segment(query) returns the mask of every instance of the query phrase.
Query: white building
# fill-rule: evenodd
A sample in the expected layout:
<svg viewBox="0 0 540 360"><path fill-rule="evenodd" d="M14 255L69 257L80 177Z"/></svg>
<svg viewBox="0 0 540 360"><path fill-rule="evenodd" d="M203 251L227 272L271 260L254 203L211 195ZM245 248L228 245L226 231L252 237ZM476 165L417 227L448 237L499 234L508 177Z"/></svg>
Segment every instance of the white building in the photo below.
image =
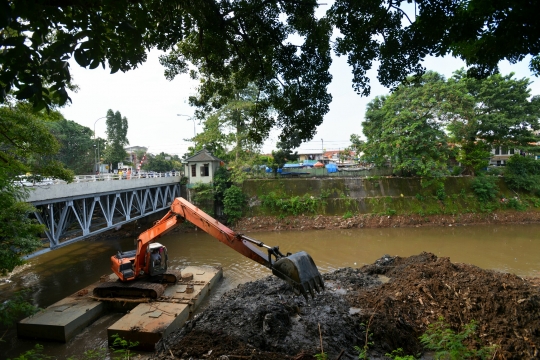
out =
<svg viewBox="0 0 540 360"><path fill-rule="evenodd" d="M213 156L208 150L204 149L185 160L185 174L188 179L191 186L198 183L213 183L213 177L216 171L224 162L218 158Z"/></svg>

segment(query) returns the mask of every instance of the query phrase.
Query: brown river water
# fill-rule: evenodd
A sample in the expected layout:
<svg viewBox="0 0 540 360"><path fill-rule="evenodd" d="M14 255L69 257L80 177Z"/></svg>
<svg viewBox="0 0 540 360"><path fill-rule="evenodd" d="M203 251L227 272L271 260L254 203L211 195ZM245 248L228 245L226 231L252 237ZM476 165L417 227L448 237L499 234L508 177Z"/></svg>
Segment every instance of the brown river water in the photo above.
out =
<svg viewBox="0 0 540 360"><path fill-rule="evenodd" d="M426 251L441 257L450 257L451 261L474 264L482 268L514 273L520 276L540 276L540 224L535 224L521 225L484 225L448 227L396 228L304 231L300 232L257 232L248 235L272 246L278 245L283 253L304 250L311 255L322 273L343 267L359 267L373 262L385 254L407 256ZM16 291L30 288L31 300L35 305L44 308L61 299L98 280L101 275L110 273L109 258L119 250L133 249L133 239L122 238L115 240L82 241L29 260L26 265L16 270L7 281L0 283L0 300L3 301ZM188 265L202 265L221 266L224 271L224 278L209 301L214 301L224 292L242 283L270 275L270 270L246 258L202 232L184 233L178 232L169 234L159 240L169 251L170 267L178 269ZM62 359L99 346L106 346L106 329L120 317L112 314L78 336L68 344L43 343L47 353ZM12 358L24 351L33 347L36 341L12 339L0 344L0 358Z"/></svg>

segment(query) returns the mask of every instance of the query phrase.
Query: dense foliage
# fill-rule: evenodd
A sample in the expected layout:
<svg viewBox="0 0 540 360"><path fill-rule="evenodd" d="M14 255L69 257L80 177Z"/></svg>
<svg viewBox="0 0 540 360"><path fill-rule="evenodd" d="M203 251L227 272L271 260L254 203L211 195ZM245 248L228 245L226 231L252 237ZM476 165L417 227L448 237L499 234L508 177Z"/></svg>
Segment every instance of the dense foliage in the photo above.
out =
<svg viewBox="0 0 540 360"><path fill-rule="evenodd" d="M231 88L226 96L218 94L208 98L201 86L197 95L190 98L192 105L197 106L196 116L204 123L204 130L193 138L196 143L196 150L205 148L221 159L239 162L244 158L252 156L259 148L268 135L270 127L262 132L258 124L271 121L271 110L267 104L265 109L261 109L260 102L263 96L255 84L251 83L241 89ZM226 81L222 86L228 86L230 82ZM209 79L205 79L202 84L206 84Z"/></svg>
<svg viewBox="0 0 540 360"><path fill-rule="evenodd" d="M81 125L73 121L62 118L57 121L46 123L49 129L59 143L60 148L55 158L64 165L67 169L71 170L76 174L89 174L93 172L94 163L96 160L96 142L92 139L93 133L92 129Z"/></svg>
<svg viewBox="0 0 540 360"><path fill-rule="evenodd" d="M227 217L228 223L234 223L242 217L246 201L246 197L241 188L235 185L233 185L226 190L225 189L223 201L224 205L224 213Z"/></svg>
<svg viewBox="0 0 540 360"><path fill-rule="evenodd" d="M61 115L53 110L49 113L41 111L35 112L29 104L20 102L12 102L8 105L0 107L0 257L0 274L12 271L14 267L23 263L21 256L35 250L42 245L37 236L44 232L45 228L29 217L36 209L24 201L27 194L25 189L19 185L19 176L28 174L33 176L50 177L71 181L73 177L73 173L63 167L56 157L60 144L50 132L48 125L61 119Z"/></svg>
<svg viewBox="0 0 540 360"><path fill-rule="evenodd" d="M395 86L411 74L420 75L424 70L421 63L427 55L441 56L449 54L466 60L470 74L481 77L495 73L499 60L520 61L531 54L530 69L538 74L540 67L540 33L536 16L540 11L540 2L524 0L507 0L493 3L480 0L419 0L415 2L396 0L335 1L326 14L316 13L319 5L316 0L297 1L267 0L242 1L204 0L199 1L159 0L44 1L32 0L7 0L0 5L0 70L1 102L9 92L21 99L30 99L38 109L56 102L62 104L69 100L66 89L71 80L68 61L72 58L81 66L91 68L108 65L112 72L131 70L146 60L146 51L154 47L171 52L162 59L168 79L189 70L208 79L201 87L208 98L217 94L229 99L231 88L242 89L249 83L255 83L264 96L257 100L258 108L264 111L270 103L277 115L251 125L253 135L264 135L272 125L282 129L280 140L310 140L327 111L331 97L327 90L331 77L329 72L331 43L337 55L346 55L353 70L353 88L364 96L371 92L367 70L379 63L378 78L386 86ZM329 39L334 29L340 34L334 43Z"/></svg>
<svg viewBox="0 0 540 360"><path fill-rule="evenodd" d="M29 289L23 291L15 293L12 298L0 304L0 326L6 327L8 328L14 326L17 322L26 317L35 314L39 309L26 301L27 296L30 291ZM0 337L0 341L2 341L2 337Z"/></svg>
<svg viewBox="0 0 540 360"><path fill-rule="evenodd" d="M45 231L45 227L39 224L36 220L29 217L36 210L31 204L24 202L24 190L14 185L2 173L0 176L0 274L3 275L12 271L15 267L24 263L22 256L36 250L42 245L38 235Z"/></svg>
<svg viewBox="0 0 540 360"><path fill-rule="evenodd" d="M181 159L176 155L170 155L163 152L157 155L147 154L147 158L141 168L142 170L159 172L178 171L182 168Z"/></svg>
<svg viewBox="0 0 540 360"><path fill-rule="evenodd" d="M497 183L498 179L497 177L489 176L480 176L473 179L471 186L474 193L477 197L480 202L486 203L495 199L499 191L499 188Z"/></svg>
<svg viewBox="0 0 540 360"><path fill-rule="evenodd" d="M536 194L540 194L540 162L531 157L527 157L515 155L508 160L505 173L505 181L510 187L516 190L525 190Z"/></svg>
<svg viewBox="0 0 540 360"><path fill-rule="evenodd" d="M6 179L13 178L18 175L29 173L34 175L49 176L71 181L73 173L65 169L55 156L60 149L60 145L50 131L47 124L59 119L61 115L55 112L49 114L42 112L34 112L31 106L25 103L16 102L0 108L0 160L2 173L0 176L6 176Z"/></svg>
<svg viewBox="0 0 540 360"><path fill-rule="evenodd" d="M450 152L443 121L450 110L452 104L443 101L445 82L443 78L438 74L430 72L423 77L421 84L411 83L402 85L393 93L389 96L377 97L368 104L363 130L367 139L364 149L365 157L376 164L382 167L389 159L395 171L424 176L442 176L447 174L447 164Z"/></svg>
<svg viewBox="0 0 540 360"><path fill-rule="evenodd" d="M367 140L363 147L365 159L380 165L390 162L395 170L423 176L437 177L448 174L448 161L453 158L464 166L467 172L473 174L488 165L491 148L530 149L530 143L538 141L534 131L540 129L540 96L530 97L529 79L515 79L512 73L505 76L498 74L479 80L465 76L464 70L456 71L452 78L447 80L437 73L428 72L417 81L413 79L401 85L389 96L377 97L368 104L363 130Z"/></svg>

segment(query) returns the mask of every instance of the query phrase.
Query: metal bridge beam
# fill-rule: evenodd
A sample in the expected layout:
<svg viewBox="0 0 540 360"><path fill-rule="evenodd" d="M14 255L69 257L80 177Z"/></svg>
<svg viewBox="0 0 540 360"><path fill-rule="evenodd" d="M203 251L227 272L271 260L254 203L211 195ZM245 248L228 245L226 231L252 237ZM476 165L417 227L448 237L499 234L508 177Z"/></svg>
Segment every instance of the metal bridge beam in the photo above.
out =
<svg viewBox="0 0 540 360"><path fill-rule="evenodd" d="M170 205L175 198L180 196L180 187L178 183L120 190L105 193L82 195L69 198L55 199L33 202L36 208L35 217L39 222L47 227L46 234L49 241L49 247L27 256L24 258L30 258L73 243L169 208Z"/></svg>

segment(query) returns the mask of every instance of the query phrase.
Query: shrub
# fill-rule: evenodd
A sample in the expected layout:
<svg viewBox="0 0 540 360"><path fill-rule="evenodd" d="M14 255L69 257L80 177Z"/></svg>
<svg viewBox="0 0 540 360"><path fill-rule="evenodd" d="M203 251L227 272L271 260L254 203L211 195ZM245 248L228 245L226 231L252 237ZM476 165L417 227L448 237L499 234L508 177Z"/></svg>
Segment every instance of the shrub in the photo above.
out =
<svg viewBox="0 0 540 360"><path fill-rule="evenodd" d="M455 166L452 168L451 175L456 176L460 176L463 171L463 169L462 168L458 166Z"/></svg>
<svg viewBox="0 0 540 360"><path fill-rule="evenodd" d="M0 324L6 327L10 327L14 325L18 321L26 317L34 314L40 310L40 309L26 301L26 298L29 292L29 289L15 293L12 298L0 304Z"/></svg>
<svg viewBox="0 0 540 360"><path fill-rule="evenodd" d="M517 198L510 198L507 203L507 207L513 209L521 211L523 211L527 209L527 206Z"/></svg>
<svg viewBox="0 0 540 360"><path fill-rule="evenodd" d="M243 216L243 212L244 204L246 200L245 195L242 191L242 189L234 185L226 190L225 189L223 202L224 204L224 214L227 216L230 223L234 223Z"/></svg>
<svg viewBox="0 0 540 360"><path fill-rule="evenodd" d="M283 217L289 215L298 215L308 213L316 213L318 205L326 202L320 198L316 198L307 194L300 196L294 196L287 199L284 199L274 192L271 192L260 196L261 202L261 207L272 212L278 212L278 216Z"/></svg>
<svg viewBox="0 0 540 360"><path fill-rule="evenodd" d="M445 191L444 184L439 184L436 190L436 198L441 201L444 201L446 197L446 193Z"/></svg>
<svg viewBox="0 0 540 360"><path fill-rule="evenodd" d="M209 214L213 214L214 210L214 192L212 184L196 183L192 189L192 203L198 206L200 209Z"/></svg>
<svg viewBox="0 0 540 360"><path fill-rule="evenodd" d="M514 155L508 160L505 173L505 180L509 187L513 189L519 190L521 189L535 193L540 193L540 162L531 157L526 157L518 155Z"/></svg>
<svg viewBox="0 0 540 360"><path fill-rule="evenodd" d="M429 325L427 330L420 338L421 343L428 349L436 352L435 359L444 359L457 360L474 358L489 359L495 350L495 346L484 346L477 349L469 347L463 343L468 339L476 342L473 337L476 331L476 323L473 319L469 324L464 325L463 331L457 333L445 322L443 317L439 317L438 321Z"/></svg>
<svg viewBox="0 0 540 360"><path fill-rule="evenodd" d="M497 178L489 176L483 176L479 177L476 177L473 181L471 185L473 191L477 197L481 202L486 202L491 201L495 199L499 190L497 183Z"/></svg>

